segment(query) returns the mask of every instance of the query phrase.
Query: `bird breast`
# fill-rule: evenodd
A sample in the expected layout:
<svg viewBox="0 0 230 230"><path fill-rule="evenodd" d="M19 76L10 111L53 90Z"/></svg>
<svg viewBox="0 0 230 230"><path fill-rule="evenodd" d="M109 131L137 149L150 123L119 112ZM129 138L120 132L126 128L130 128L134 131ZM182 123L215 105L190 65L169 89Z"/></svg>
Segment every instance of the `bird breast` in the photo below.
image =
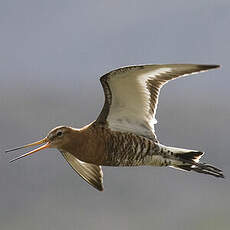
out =
<svg viewBox="0 0 230 230"><path fill-rule="evenodd" d="M111 131L108 127L96 125L92 125L82 129L76 133L75 140L72 144L72 146L69 143L68 147L72 147L70 148L64 150L69 152L75 156L80 160L85 162L94 164L98 165L111 166L136 166L145 164L146 157L157 153L157 144L150 139L127 132L123 132Z"/></svg>

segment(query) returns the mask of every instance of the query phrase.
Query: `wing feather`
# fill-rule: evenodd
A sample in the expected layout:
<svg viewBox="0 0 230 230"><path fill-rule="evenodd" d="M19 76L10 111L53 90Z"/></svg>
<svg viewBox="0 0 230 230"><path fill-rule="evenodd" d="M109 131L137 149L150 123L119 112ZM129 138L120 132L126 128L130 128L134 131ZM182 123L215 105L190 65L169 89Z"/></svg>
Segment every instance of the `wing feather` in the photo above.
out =
<svg viewBox="0 0 230 230"><path fill-rule="evenodd" d="M68 152L61 151L62 154L66 160L73 169L76 172L87 182L98 190L101 191L103 191L103 174L101 166L99 166L92 164L86 163L81 161L74 156Z"/></svg>
<svg viewBox="0 0 230 230"><path fill-rule="evenodd" d="M132 132L156 140L154 132L154 126L157 122L155 117L160 90L163 85L169 81L179 77L208 70L214 68L218 68L218 65L208 65L186 64L169 64L167 65L148 65L130 66L117 69L110 72L101 77L100 80L104 90L105 98L104 106L96 122L100 123L107 124L110 129L115 131Z"/></svg>

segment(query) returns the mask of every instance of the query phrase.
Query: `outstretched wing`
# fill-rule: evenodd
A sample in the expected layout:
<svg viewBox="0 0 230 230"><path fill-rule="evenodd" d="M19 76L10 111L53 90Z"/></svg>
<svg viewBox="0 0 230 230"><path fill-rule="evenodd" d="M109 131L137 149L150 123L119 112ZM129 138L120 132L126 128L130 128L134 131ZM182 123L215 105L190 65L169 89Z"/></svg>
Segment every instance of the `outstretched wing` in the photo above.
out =
<svg viewBox="0 0 230 230"><path fill-rule="evenodd" d="M73 169L75 171L86 181L95 188L100 191L103 191L103 174L101 166L99 166L92 164L86 163L79 160L74 156L68 152L61 151L62 154L69 164Z"/></svg>
<svg viewBox="0 0 230 230"><path fill-rule="evenodd" d="M124 67L112 71L99 78L103 87L105 96L105 104L96 122L106 124L111 130L123 132L132 132L156 140L154 133L154 126L157 122L155 118L159 93L162 86L169 81L178 77L219 67L218 65L207 65L185 64L170 64L166 65L145 65Z"/></svg>

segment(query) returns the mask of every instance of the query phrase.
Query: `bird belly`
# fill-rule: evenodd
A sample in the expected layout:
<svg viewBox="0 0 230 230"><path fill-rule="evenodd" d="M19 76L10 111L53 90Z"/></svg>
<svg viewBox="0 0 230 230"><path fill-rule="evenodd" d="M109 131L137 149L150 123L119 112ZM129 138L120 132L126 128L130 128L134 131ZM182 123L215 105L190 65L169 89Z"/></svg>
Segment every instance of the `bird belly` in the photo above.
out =
<svg viewBox="0 0 230 230"><path fill-rule="evenodd" d="M106 141L107 158L105 162L101 165L110 166L136 166L149 165L150 160L152 163L154 157L157 166L158 162L159 155L159 149L157 143L147 138L130 133L118 133L116 132Z"/></svg>

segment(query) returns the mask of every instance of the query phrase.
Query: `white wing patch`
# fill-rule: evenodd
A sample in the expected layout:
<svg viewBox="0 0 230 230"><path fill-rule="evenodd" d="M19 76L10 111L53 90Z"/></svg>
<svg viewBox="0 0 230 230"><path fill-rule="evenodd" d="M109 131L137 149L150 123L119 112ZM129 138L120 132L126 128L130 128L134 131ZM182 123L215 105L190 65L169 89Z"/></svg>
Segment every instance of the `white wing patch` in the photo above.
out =
<svg viewBox="0 0 230 230"><path fill-rule="evenodd" d="M219 67L218 65L208 65L186 64L164 64L162 65L144 65L123 67L112 71L104 75L100 78L105 94L105 101L104 106L96 122L103 124L107 124L111 130L123 132L132 132L138 135L145 136L156 141L158 141L154 133L154 126L157 122L155 118L160 88L169 81L187 75L200 72Z"/></svg>
<svg viewBox="0 0 230 230"><path fill-rule="evenodd" d="M157 122L155 118L155 113L150 118L149 114L150 106L150 93L147 87L147 81L150 79L156 78L157 75L168 72L172 69L170 68L161 68L153 70L147 67L145 69L138 71L133 71L121 73L117 78L110 78L109 80L110 88L112 92L112 103L110 108L110 112L107 119L110 129L116 131L127 131L133 132L137 134L144 134L147 136L151 136L154 131L154 126Z"/></svg>

